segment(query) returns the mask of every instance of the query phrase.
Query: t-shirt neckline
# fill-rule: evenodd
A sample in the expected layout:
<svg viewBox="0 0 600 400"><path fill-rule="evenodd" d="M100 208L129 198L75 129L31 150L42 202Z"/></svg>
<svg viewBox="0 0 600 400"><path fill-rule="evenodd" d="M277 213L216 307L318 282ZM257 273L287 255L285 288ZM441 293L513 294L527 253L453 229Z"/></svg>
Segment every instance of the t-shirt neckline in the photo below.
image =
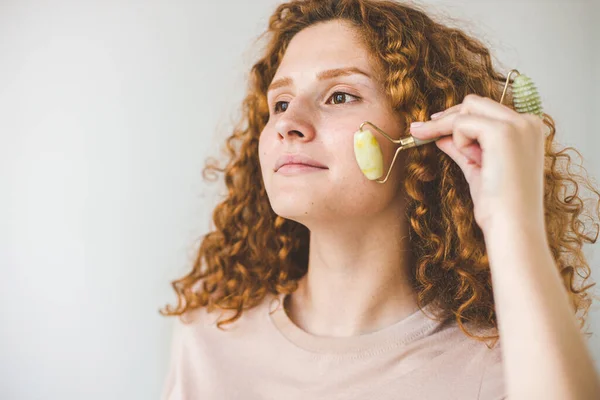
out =
<svg viewBox="0 0 600 400"><path fill-rule="evenodd" d="M301 348L314 353L350 354L361 353L372 353L404 345L428 335L442 323L432 319L420 309L391 325L374 332L348 337L339 337L317 336L305 331L296 325L288 316L283 306L286 294L279 294L274 297L270 303L269 310L270 319L278 331L289 341ZM427 313L431 315L432 304L422 307Z"/></svg>

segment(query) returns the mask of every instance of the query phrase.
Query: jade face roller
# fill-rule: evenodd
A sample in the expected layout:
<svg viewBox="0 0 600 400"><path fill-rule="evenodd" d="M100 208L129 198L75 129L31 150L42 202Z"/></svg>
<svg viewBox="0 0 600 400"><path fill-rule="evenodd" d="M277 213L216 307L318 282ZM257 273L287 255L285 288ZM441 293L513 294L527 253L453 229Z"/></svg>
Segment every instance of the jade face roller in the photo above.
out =
<svg viewBox="0 0 600 400"><path fill-rule="evenodd" d="M392 138L382 130L369 121L365 121L360 125L359 129L354 135L354 152L357 163L364 175L370 180L380 183L385 183L389 177L393 166L399 153L403 150L433 142L440 138L424 140L418 139L410 135L406 137L398 139ZM512 82L513 104L516 111L520 113L530 113L542 117L543 113L540 96L534 84L530 78L521 74L515 69L509 71L500 102L501 104L504 99L511 75L514 73L518 74ZM398 146L395 152L389 168L383 179L379 179L384 175L383 155L378 141L370 130L363 129L365 125L369 125L378 132L385 138Z"/></svg>

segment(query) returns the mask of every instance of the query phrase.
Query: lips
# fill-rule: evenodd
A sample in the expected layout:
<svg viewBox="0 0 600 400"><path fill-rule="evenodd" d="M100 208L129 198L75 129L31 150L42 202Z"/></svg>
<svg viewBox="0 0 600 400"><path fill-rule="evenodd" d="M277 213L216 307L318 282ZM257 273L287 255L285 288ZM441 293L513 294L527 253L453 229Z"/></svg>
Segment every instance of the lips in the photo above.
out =
<svg viewBox="0 0 600 400"><path fill-rule="evenodd" d="M305 165L318 168L325 169L329 169L325 165L317 161L306 155L300 154L292 154L294 155L287 154L289 155L284 155L279 158L275 164L274 171L278 171L282 166L294 164L299 165Z"/></svg>

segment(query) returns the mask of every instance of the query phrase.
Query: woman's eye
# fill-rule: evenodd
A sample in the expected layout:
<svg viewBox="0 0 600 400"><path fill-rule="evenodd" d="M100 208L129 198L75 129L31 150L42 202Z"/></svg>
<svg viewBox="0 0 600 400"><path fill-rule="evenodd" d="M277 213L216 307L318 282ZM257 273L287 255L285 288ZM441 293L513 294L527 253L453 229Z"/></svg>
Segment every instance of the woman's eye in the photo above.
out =
<svg viewBox="0 0 600 400"><path fill-rule="evenodd" d="M334 92L329 98L326 103L329 104L339 104L348 103L350 98L355 99L354 102L360 99L359 97L343 92ZM274 106L274 113L278 113L285 112L289 105L289 101L277 101Z"/></svg>
<svg viewBox="0 0 600 400"><path fill-rule="evenodd" d="M333 104L340 104L349 102L348 100L349 96L350 98L359 99L358 97L344 92L335 92L330 97L327 102L329 105L330 101L330 99Z"/></svg>
<svg viewBox="0 0 600 400"><path fill-rule="evenodd" d="M275 113L277 113L282 112L286 110L289 104L289 102L283 101L279 101L275 103L274 109Z"/></svg>

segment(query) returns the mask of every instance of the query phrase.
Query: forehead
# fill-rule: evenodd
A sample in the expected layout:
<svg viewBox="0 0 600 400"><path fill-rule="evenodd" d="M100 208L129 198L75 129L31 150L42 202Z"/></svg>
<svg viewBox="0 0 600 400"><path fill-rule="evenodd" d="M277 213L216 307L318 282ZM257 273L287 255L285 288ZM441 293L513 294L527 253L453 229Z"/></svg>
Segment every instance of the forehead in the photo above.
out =
<svg viewBox="0 0 600 400"><path fill-rule="evenodd" d="M358 30L346 21L334 20L316 24L304 29L294 36L288 46L275 77L301 71L306 72L351 65L355 66L367 72L373 71L370 54L366 45L359 35Z"/></svg>

